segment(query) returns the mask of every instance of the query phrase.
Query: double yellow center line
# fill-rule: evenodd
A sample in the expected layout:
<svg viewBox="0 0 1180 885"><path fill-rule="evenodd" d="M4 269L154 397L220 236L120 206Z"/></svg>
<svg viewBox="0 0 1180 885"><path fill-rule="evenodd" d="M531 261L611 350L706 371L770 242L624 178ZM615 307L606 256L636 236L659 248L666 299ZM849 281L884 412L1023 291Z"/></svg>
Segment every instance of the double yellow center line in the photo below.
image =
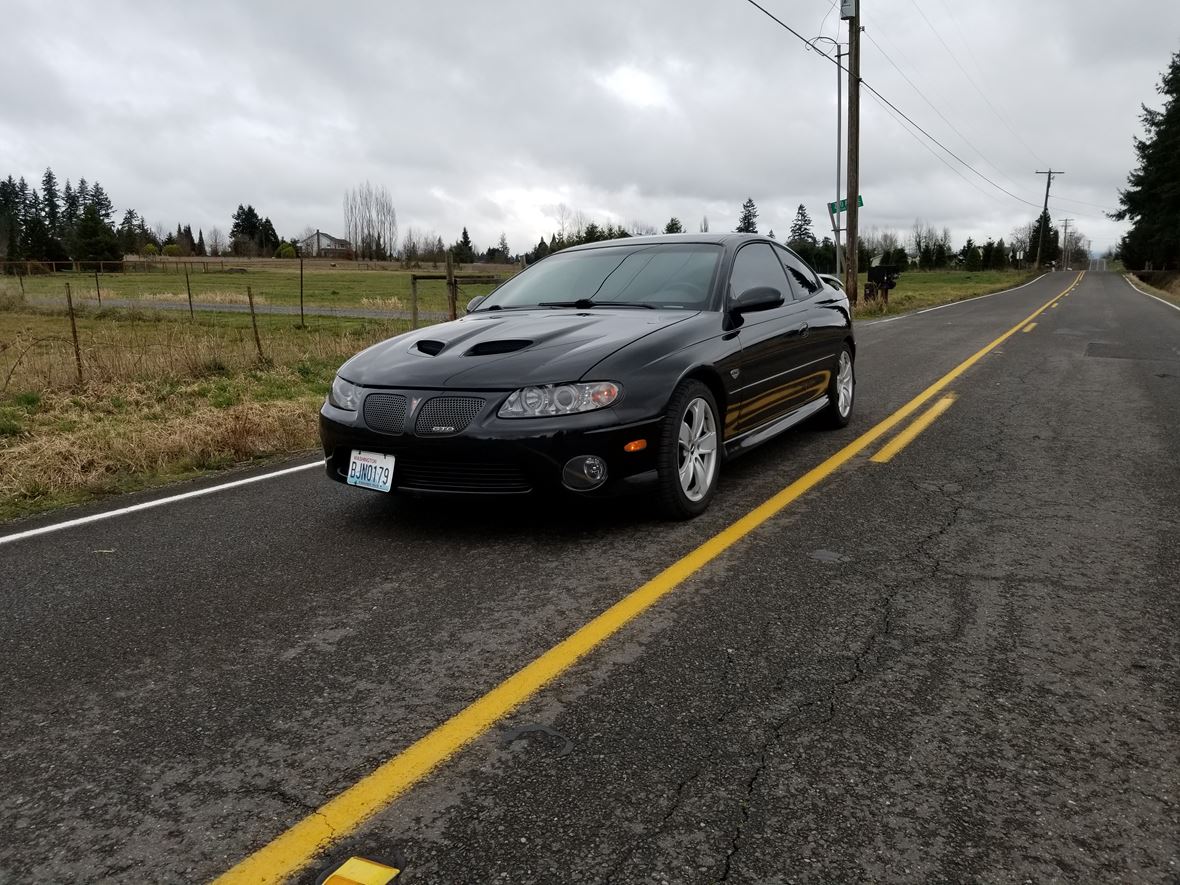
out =
<svg viewBox="0 0 1180 885"><path fill-rule="evenodd" d="M362 823L387 806L608 639L734 545L893 430L975 364L1074 288L1082 277L1080 273L1071 286L946 374L881 422L641 586L459 712L230 869L215 881L220 885L279 883L308 865L325 848L356 830Z"/></svg>

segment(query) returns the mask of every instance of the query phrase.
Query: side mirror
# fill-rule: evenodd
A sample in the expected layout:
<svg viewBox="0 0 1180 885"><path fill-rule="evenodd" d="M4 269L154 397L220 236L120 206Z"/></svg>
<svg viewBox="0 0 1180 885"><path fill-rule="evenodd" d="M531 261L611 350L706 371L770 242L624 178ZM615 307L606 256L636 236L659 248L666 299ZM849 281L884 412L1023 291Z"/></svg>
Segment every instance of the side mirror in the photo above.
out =
<svg viewBox="0 0 1180 885"><path fill-rule="evenodd" d="M487 296L475 296L469 300L464 312L469 313L475 310L479 304L483 302Z"/></svg>
<svg viewBox="0 0 1180 885"><path fill-rule="evenodd" d="M758 286L746 290L736 297L731 305L731 311L735 314L742 314L773 309L780 306L785 302L782 292L774 287L764 286Z"/></svg>

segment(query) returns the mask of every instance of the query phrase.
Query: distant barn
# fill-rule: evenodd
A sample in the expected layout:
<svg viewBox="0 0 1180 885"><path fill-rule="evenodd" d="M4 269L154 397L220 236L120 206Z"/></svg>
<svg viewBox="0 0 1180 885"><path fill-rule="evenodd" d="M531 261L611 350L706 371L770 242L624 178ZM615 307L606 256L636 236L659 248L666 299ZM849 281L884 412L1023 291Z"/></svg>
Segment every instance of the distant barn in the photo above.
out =
<svg viewBox="0 0 1180 885"><path fill-rule="evenodd" d="M352 244L347 240L338 238L317 230L316 232L300 241L299 246L301 255L307 257L334 258L349 258L352 253Z"/></svg>

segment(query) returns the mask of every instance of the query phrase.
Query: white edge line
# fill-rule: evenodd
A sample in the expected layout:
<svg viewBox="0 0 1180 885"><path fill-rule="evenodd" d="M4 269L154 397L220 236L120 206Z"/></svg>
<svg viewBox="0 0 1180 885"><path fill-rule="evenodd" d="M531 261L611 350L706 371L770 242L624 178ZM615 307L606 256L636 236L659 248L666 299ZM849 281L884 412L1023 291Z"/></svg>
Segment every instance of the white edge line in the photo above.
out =
<svg viewBox="0 0 1180 885"><path fill-rule="evenodd" d="M973 296L944 304L931 307L904 314L879 320L857 323L856 326L869 326L891 322L915 316L932 311L955 306L998 295L1007 294L1027 287L1047 276L1049 272L1045 272L1021 285L996 292Z"/></svg>
<svg viewBox="0 0 1180 885"><path fill-rule="evenodd" d="M1129 275L1124 275L1123 278L1134 290L1155 300L1164 305L1176 310L1180 310L1179 306L1152 294L1141 289L1132 282Z"/></svg>
<svg viewBox="0 0 1180 885"><path fill-rule="evenodd" d="M267 473L133 505L6 535L0 536L0 545L96 522L181 501L208 495L316 467L321 467L325 464L322 458L313 462L282 469Z"/></svg>

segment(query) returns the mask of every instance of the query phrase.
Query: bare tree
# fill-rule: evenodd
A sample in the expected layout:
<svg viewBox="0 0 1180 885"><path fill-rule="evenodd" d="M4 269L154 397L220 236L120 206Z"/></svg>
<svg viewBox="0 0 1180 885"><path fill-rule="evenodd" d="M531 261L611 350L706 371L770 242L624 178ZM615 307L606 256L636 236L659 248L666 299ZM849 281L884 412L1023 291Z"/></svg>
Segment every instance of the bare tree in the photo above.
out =
<svg viewBox="0 0 1180 885"><path fill-rule="evenodd" d="M560 238L564 240L566 238L567 228L571 218L571 211L567 205L563 203L559 203L556 207L555 213L559 228L558 233Z"/></svg>
<svg viewBox="0 0 1180 885"><path fill-rule="evenodd" d="M703 216L700 223L699 230L700 232L705 233L709 232L709 222L707 216Z"/></svg>
<svg viewBox="0 0 1180 885"><path fill-rule="evenodd" d="M344 194L343 204L345 238L351 242L356 257L371 260L384 260L392 256L397 248L398 228L396 214L391 195L384 186L374 186L367 181Z"/></svg>
<svg viewBox="0 0 1180 885"><path fill-rule="evenodd" d="M633 220L630 225L630 233L635 236L655 235L658 231L656 227L641 221Z"/></svg>
<svg viewBox="0 0 1180 885"><path fill-rule="evenodd" d="M224 235L219 227L215 226L211 228L208 239L208 250L210 255L217 256L221 256L226 244Z"/></svg>

